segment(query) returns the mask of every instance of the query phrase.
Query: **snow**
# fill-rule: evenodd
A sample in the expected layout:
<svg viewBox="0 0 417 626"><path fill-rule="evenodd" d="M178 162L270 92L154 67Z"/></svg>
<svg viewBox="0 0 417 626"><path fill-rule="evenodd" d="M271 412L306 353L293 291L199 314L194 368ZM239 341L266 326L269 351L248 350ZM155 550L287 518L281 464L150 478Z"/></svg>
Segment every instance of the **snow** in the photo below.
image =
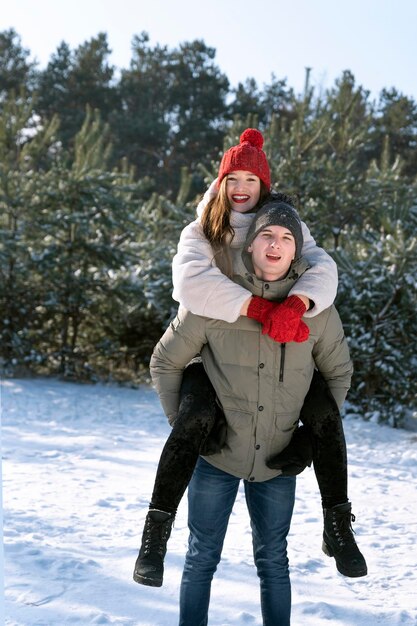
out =
<svg viewBox="0 0 417 626"><path fill-rule="evenodd" d="M152 388L129 389L111 385L81 385L46 379L16 380L2 380L4 544L5 558L5 623L9 626L115 625L120 626L176 626L179 586L187 539L186 497L181 504L168 548L163 588L150 588L133 583L132 575L159 455L169 428ZM344 422L348 445L350 496L357 519L354 525L358 542L368 561L369 576L351 580L338 574L333 560L321 553L321 507L314 472L310 468L298 478L296 505L288 544L293 595L292 626L413 626L417 625L416 558L417 517L416 513L417 435L349 417ZM209 622L210 626L261 626L258 583L252 560L249 521L241 491L232 515L220 566L214 578Z"/></svg>

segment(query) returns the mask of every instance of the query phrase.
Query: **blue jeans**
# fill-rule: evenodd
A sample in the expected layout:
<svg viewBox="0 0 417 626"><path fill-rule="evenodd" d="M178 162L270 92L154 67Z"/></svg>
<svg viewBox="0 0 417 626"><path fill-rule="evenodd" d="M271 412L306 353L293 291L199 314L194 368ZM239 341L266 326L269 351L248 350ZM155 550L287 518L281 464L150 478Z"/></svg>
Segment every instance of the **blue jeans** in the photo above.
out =
<svg viewBox="0 0 417 626"><path fill-rule="evenodd" d="M230 515L237 495L240 479L216 468L200 457L188 489L188 523L190 532L188 552L186 556L180 591L180 617L179 626L207 626L211 583L219 562ZM295 496L296 477L279 477L263 482L244 482L245 496L251 522L254 559L260 581L261 605L264 626L290 626L291 592L287 553L287 536L290 526Z"/></svg>

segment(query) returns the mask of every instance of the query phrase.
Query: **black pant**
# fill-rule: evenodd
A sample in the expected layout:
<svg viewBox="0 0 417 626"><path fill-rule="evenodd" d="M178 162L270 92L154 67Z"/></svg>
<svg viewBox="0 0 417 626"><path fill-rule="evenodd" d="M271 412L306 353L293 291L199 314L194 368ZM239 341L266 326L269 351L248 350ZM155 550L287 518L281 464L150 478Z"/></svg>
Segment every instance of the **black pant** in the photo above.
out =
<svg viewBox="0 0 417 626"><path fill-rule="evenodd" d="M324 508L328 508L347 501L347 456L346 445L342 421L339 410L326 382L320 372L315 370L309 391L306 396L300 415L301 422L309 428L313 446L313 464Z"/></svg>
<svg viewBox="0 0 417 626"><path fill-rule="evenodd" d="M180 402L178 416L163 449L158 466L150 507L175 513L191 478L202 445L214 424L219 410L214 389L201 362L192 362L184 371L180 394ZM322 499L323 507L327 508L347 501L347 461L346 446L341 417L335 401L320 373L316 371L314 375L300 415L301 422L309 428L313 444L313 464Z"/></svg>
<svg viewBox="0 0 417 626"><path fill-rule="evenodd" d="M180 391L180 402L176 421L162 451L158 466L150 507L160 509L169 512L175 512L192 476L199 454L201 446L215 423L217 413L220 409L217 404L215 391L200 361L191 363L185 368Z"/></svg>

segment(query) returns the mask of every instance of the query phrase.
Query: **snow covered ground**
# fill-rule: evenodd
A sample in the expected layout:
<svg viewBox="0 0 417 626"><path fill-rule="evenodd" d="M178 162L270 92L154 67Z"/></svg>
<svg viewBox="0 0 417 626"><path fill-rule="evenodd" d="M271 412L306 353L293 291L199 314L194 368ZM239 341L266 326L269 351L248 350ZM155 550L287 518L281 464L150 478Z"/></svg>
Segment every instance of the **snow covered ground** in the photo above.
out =
<svg viewBox="0 0 417 626"><path fill-rule="evenodd" d="M120 626L175 626L177 622L177 600L187 538L186 499L182 502L168 548L164 586L158 589L139 586L131 578L160 451L169 429L154 391L146 386L138 390L102 385L91 386L43 380L3 380L2 389L5 573L5 610L7 626L115 625ZM308 470L298 478L296 504L289 544L293 598L293 626L417 626L417 488L417 434L347 418L345 424L350 464L350 495L357 520L354 526L359 544L368 561L369 576L350 580L338 574L333 561L321 552L321 508L313 470ZM231 518L221 565L214 579L209 626L260 626L258 581L253 567L248 517L241 492Z"/></svg>

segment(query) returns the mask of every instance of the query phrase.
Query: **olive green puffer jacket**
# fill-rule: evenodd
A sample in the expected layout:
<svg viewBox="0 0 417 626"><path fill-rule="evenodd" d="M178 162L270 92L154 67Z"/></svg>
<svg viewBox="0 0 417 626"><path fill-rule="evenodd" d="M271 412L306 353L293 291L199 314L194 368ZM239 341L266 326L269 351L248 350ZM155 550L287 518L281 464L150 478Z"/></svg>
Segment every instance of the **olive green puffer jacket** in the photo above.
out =
<svg viewBox="0 0 417 626"><path fill-rule="evenodd" d="M281 344L262 334L262 327L258 322L243 316L232 323L197 316L181 308L154 350L151 360L151 374L165 412L171 421L175 418L183 369L197 353L201 353L204 365L225 414L228 426L227 443L221 452L205 458L214 466L233 475L253 481L264 481L282 473L266 466L265 461L288 445L299 418L300 411L309 388L315 365L322 372L340 408L350 385L352 366L342 325L336 309L332 306L313 318L303 318L311 331L307 342ZM287 279L268 283L248 275L240 279L255 294L273 300L283 299L306 266L303 261L294 265Z"/></svg>

